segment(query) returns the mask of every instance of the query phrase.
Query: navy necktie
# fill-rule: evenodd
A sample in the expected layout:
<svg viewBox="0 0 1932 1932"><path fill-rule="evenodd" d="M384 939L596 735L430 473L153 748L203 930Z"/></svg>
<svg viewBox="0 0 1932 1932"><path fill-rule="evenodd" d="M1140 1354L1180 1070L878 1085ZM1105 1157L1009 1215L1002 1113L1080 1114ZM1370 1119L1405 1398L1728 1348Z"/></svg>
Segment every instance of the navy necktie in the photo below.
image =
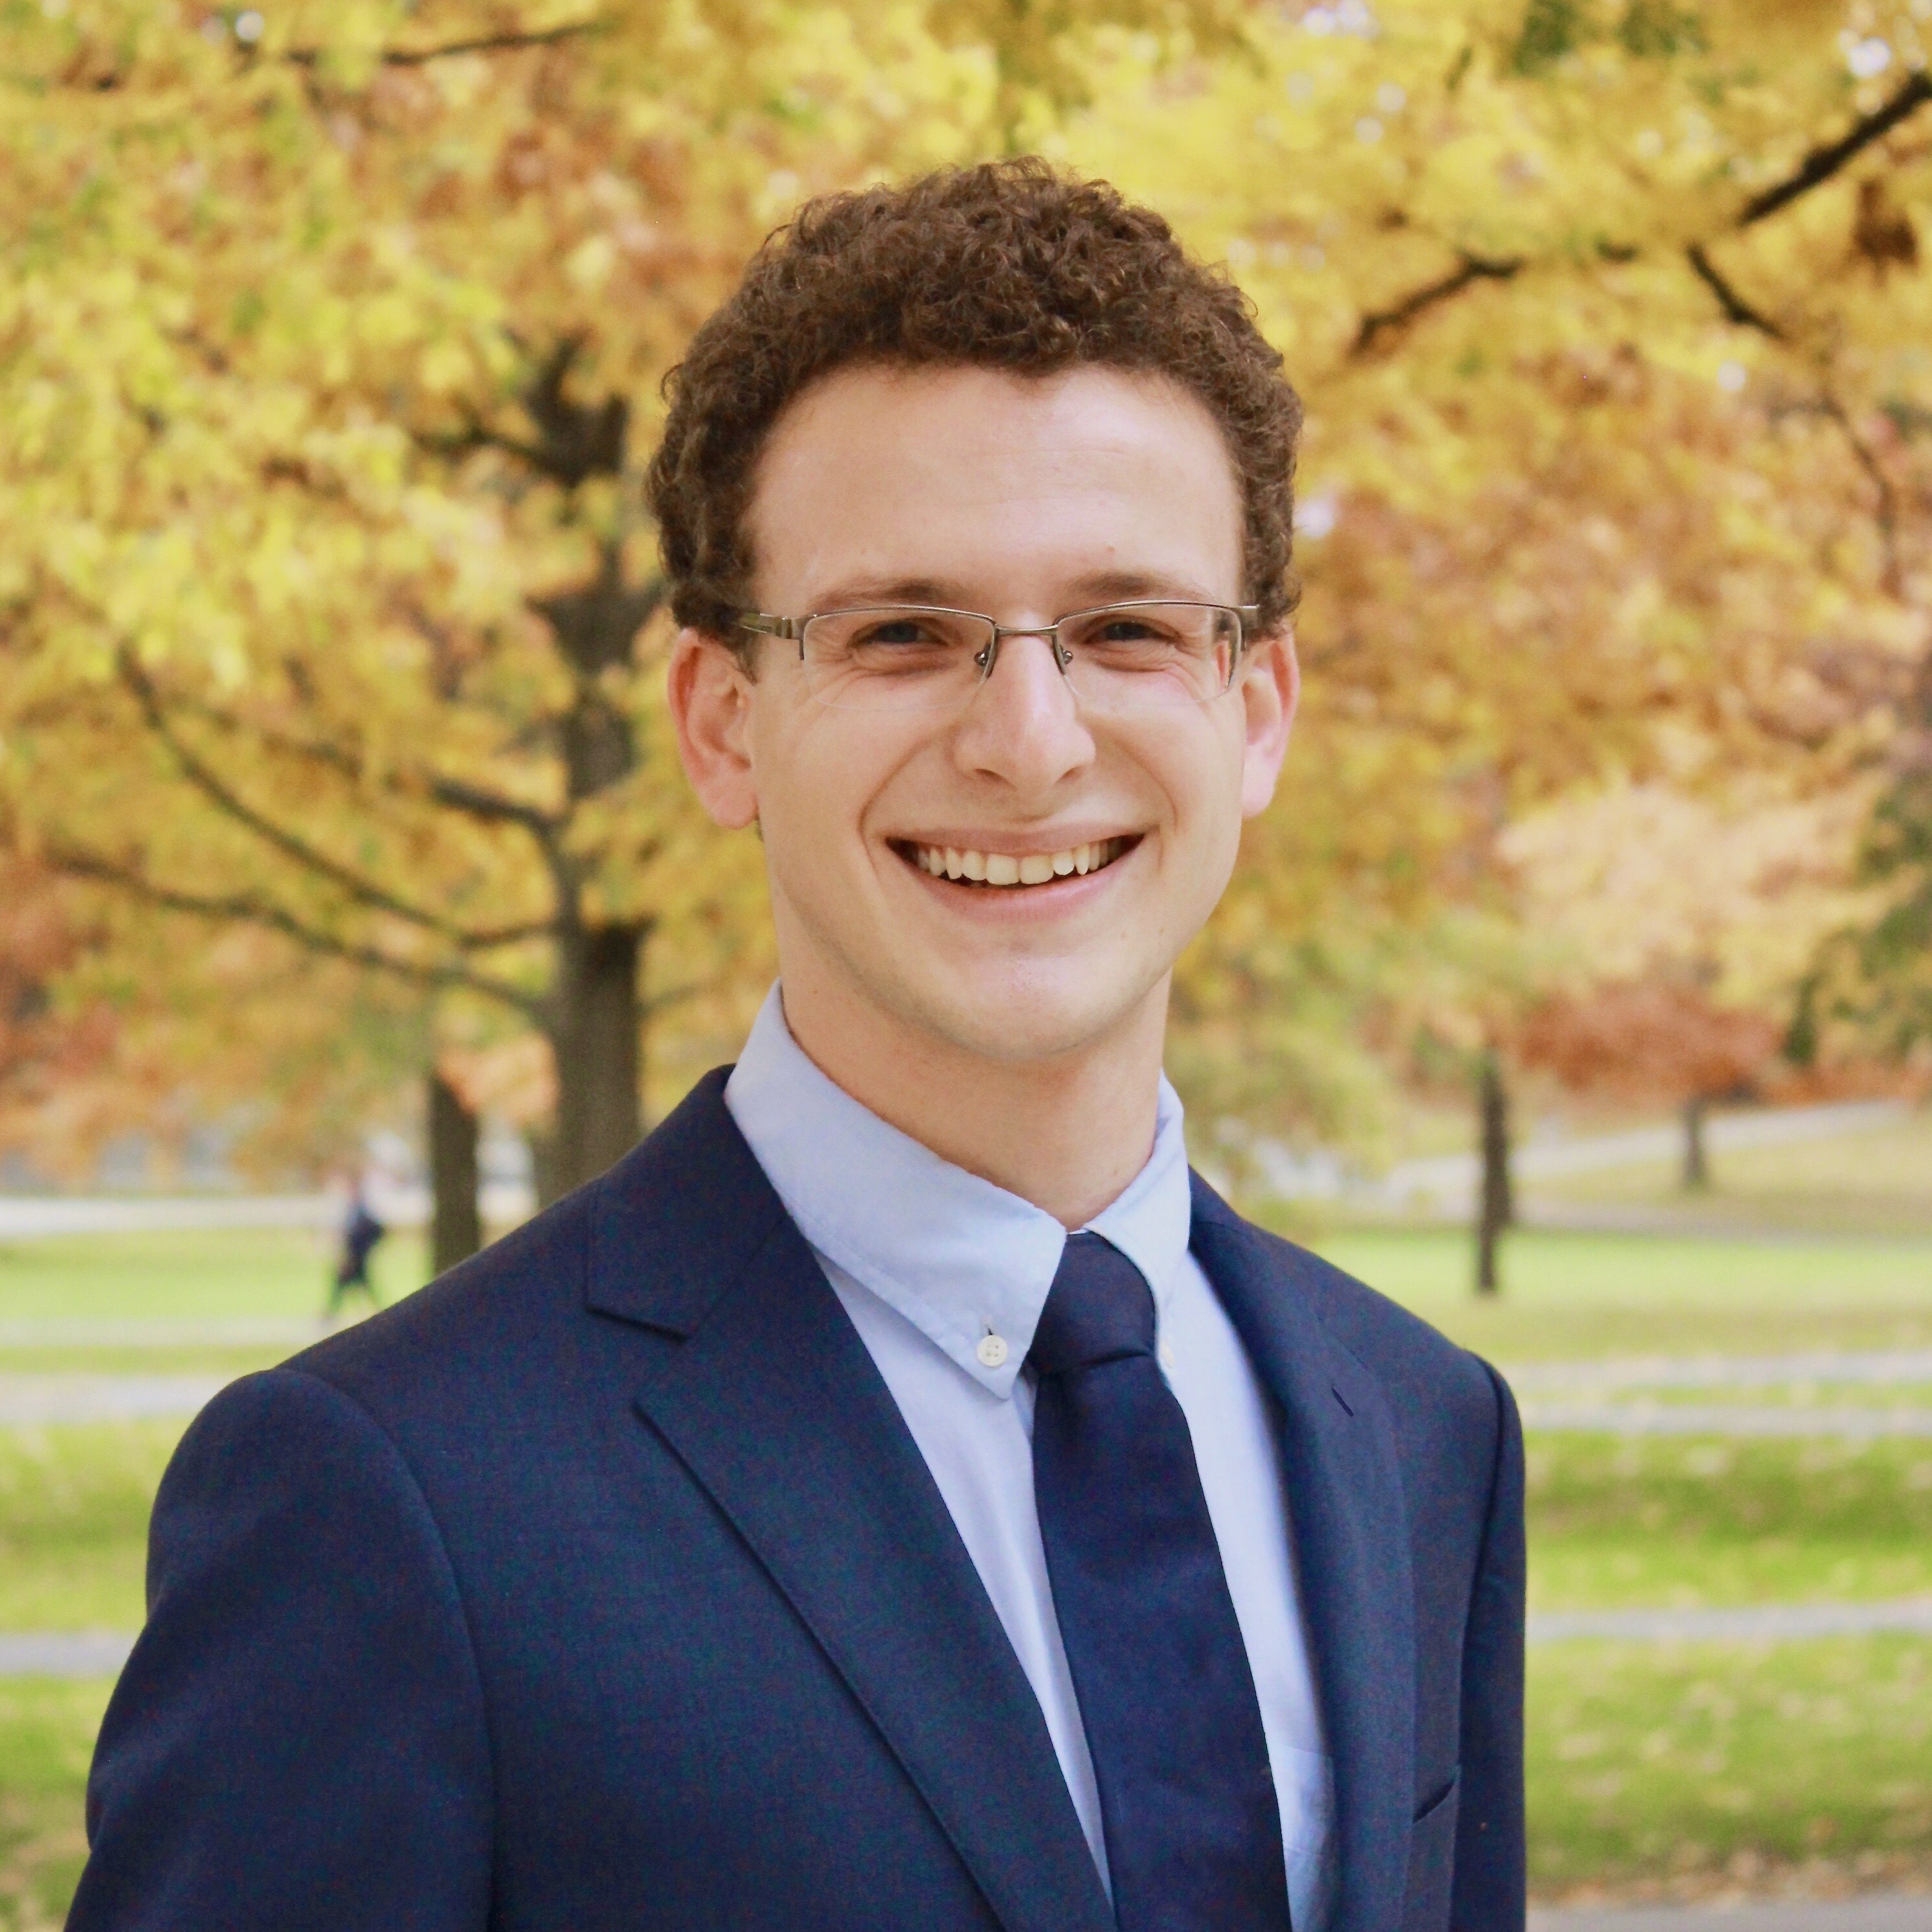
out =
<svg viewBox="0 0 1932 1932"><path fill-rule="evenodd" d="M1256 1696L1183 1412L1155 1360L1155 1306L1147 1282L1130 1260L1098 1235L1080 1233L1069 1238L1028 1357L1039 1376L1033 1438L1035 1491L1053 1598L1098 1783L1117 1923L1124 1932L1282 1932L1290 1922L1280 1821Z"/></svg>
<svg viewBox="0 0 1932 1932"><path fill-rule="evenodd" d="M1074 1234L1067 1244L1026 1358L1040 1377L1034 1412L1034 1485L1054 1600L1099 1789L1115 1919L1124 1932L1282 1932L1288 1925L1288 1880L1262 1717L1184 1416L1154 1357L1154 1297L1139 1268L1098 1234Z"/></svg>

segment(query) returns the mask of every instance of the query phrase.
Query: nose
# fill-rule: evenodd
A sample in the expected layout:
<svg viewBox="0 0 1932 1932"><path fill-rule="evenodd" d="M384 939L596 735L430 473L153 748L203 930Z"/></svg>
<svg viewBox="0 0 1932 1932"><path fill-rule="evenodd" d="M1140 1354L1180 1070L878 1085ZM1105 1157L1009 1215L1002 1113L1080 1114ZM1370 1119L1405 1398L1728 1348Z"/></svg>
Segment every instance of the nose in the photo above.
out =
<svg viewBox="0 0 1932 1932"><path fill-rule="evenodd" d="M953 754L964 770L1000 779L1024 796L1042 796L1093 761L1096 749L1047 637L1010 633L1001 640L991 671L976 691L955 733Z"/></svg>

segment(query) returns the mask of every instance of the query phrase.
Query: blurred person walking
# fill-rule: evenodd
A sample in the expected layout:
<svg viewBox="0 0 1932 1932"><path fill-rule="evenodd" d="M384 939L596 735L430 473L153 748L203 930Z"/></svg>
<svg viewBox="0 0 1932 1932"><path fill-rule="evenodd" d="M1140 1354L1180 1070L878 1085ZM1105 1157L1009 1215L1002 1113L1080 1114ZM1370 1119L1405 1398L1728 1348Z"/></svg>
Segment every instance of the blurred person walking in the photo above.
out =
<svg viewBox="0 0 1932 1932"><path fill-rule="evenodd" d="M348 1209L341 1226L340 1246L325 1312L325 1319L333 1323L352 1292L359 1292L368 1298L372 1310L380 1306L380 1298L369 1273L369 1262L374 1250L388 1232L369 1206L364 1184L359 1178L352 1184Z"/></svg>

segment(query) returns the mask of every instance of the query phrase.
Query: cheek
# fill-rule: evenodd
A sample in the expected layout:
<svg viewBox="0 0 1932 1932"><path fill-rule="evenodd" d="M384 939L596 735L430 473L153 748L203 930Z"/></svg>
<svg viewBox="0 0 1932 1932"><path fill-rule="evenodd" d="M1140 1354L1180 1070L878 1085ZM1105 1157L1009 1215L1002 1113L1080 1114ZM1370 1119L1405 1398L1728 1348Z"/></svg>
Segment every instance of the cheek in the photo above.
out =
<svg viewBox="0 0 1932 1932"><path fill-rule="evenodd" d="M1238 846L1242 815L1244 737L1216 717L1203 717L1198 730L1152 742L1145 748L1142 763L1167 800L1181 844L1201 857Z"/></svg>
<svg viewBox="0 0 1932 1932"><path fill-rule="evenodd" d="M854 730L841 714L824 710L819 716L797 712L758 722L752 734L752 756L762 830L772 861L818 873L836 868L862 854L867 812L892 774L893 758L878 734Z"/></svg>

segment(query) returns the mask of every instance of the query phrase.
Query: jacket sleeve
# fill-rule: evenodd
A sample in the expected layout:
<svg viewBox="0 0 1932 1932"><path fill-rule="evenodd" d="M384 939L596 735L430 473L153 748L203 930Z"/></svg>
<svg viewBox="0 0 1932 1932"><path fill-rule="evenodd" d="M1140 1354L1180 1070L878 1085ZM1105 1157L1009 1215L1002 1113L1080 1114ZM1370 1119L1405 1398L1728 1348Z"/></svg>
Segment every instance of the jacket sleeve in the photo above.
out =
<svg viewBox="0 0 1932 1932"><path fill-rule="evenodd" d="M218 1396L187 1433L164 1479L152 1520L148 1621L111 1700L96 1749L86 1799L90 1852L68 1925L88 1932L482 1932L488 1918L493 1810L490 1760L479 1678L452 1569L427 1502L395 1444L358 1403L312 1374L286 1368L244 1378Z"/></svg>
<svg viewBox="0 0 1932 1932"><path fill-rule="evenodd" d="M1526 1874L1523 1773L1523 1706L1526 1576L1523 1451L1520 1424L1513 1396L1502 1378L1490 1369L1498 1406L1498 1448L1492 1478L1489 1511L1465 1637L1461 1688L1460 1791L1450 1925L1455 1932L1508 1932L1525 1925Z"/></svg>

